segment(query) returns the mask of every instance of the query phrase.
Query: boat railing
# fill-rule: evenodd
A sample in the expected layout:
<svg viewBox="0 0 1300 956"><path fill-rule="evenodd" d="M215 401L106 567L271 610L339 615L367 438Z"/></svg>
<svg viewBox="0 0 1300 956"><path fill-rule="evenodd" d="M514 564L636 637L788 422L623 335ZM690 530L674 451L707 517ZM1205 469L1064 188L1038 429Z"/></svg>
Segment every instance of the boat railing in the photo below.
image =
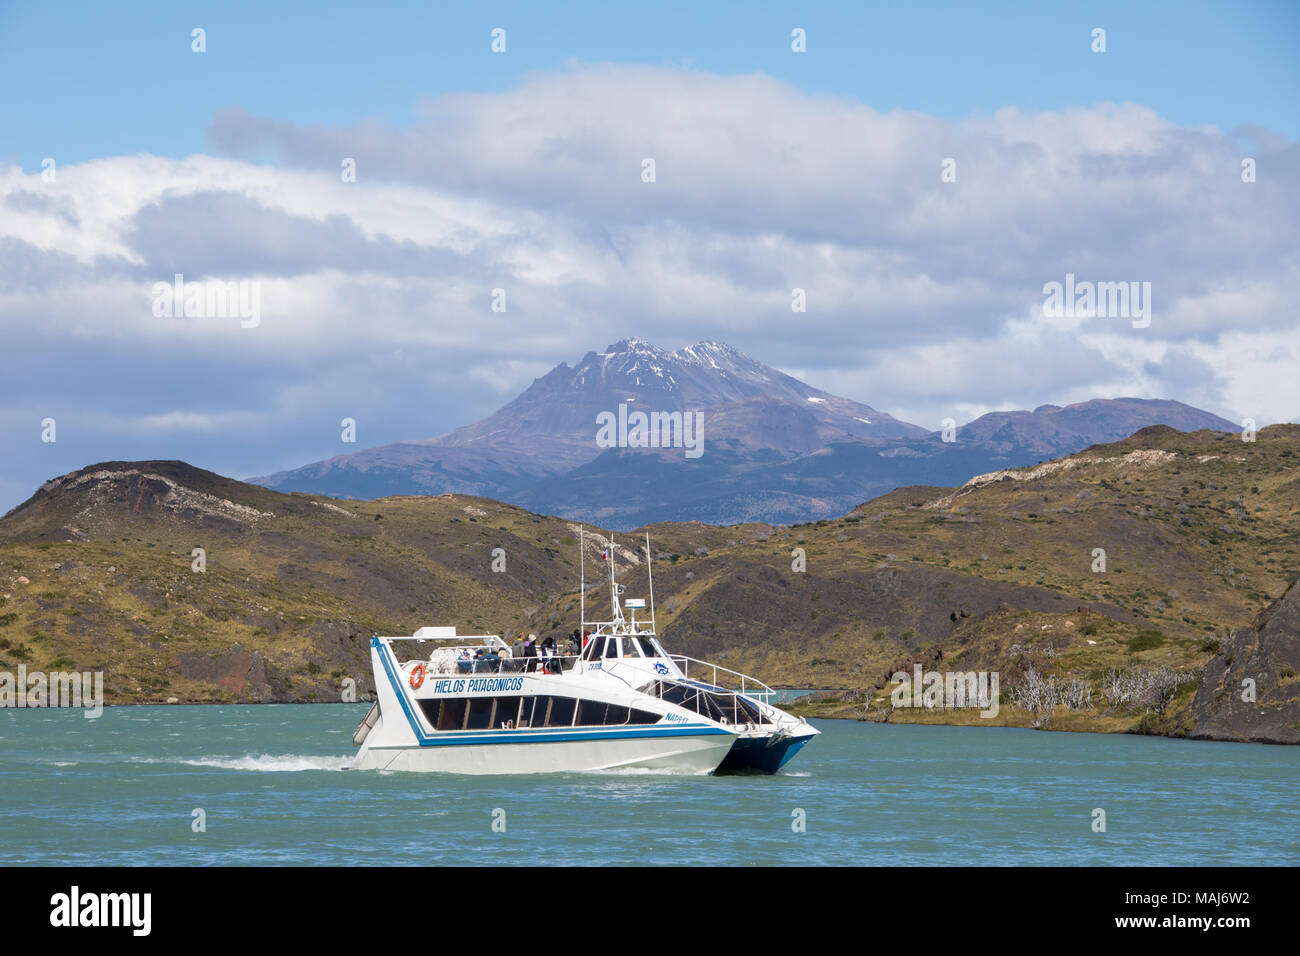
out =
<svg viewBox="0 0 1300 956"><path fill-rule="evenodd" d="M758 694L717 687L707 687L701 682L690 681L684 682L671 677L663 677L637 689L642 692L716 720L726 725L757 727L766 724L778 724L781 713L759 698Z"/></svg>
<svg viewBox="0 0 1300 956"><path fill-rule="evenodd" d="M482 641L454 646L436 647L426 655L422 647L417 654L411 655L405 646L401 648L402 654L394 645L397 641L420 643L425 641L412 638L390 638L388 644L399 667L405 670L418 663L424 665L428 673L449 676L510 673L566 673L574 669L580 658L576 655L528 656L513 656L510 648L503 643L495 644Z"/></svg>
<svg viewBox="0 0 1300 956"><path fill-rule="evenodd" d="M687 679L704 682L757 699L769 705L776 692L766 684L748 675L708 662L682 655L668 655L670 660L676 664ZM721 682L719 675L726 675L724 679L729 680L734 684L738 680L739 686L729 686ZM706 681L704 674L709 675Z"/></svg>

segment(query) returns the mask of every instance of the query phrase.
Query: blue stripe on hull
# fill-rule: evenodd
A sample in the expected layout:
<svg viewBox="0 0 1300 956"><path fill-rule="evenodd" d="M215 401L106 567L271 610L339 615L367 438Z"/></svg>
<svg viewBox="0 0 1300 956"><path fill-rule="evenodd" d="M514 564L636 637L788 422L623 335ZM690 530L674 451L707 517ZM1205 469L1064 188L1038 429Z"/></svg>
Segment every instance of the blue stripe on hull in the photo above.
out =
<svg viewBox="0 0 1300 956"><path fill-rule="evenodd" d="M444 731L433 737L427 736L420 739L420 746L446 746L484 744L528 744L579 740L592 741L646 738L690 737L727 734L726 730L705 725L675 725L664 727L648 725L643 729L621 728L584 730L579 728L549 732L538 729L532 732L524 729L485 734L472 732Z"/></svg>

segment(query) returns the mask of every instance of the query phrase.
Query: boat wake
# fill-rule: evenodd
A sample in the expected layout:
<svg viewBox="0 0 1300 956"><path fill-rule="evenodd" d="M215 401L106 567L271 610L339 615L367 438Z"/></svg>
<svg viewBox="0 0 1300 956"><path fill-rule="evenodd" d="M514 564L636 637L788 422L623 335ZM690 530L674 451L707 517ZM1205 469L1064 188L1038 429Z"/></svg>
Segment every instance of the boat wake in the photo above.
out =
<svg viewBox="0 0 1300 956"><path fill-rule="evenodd" d="M266 772L339 771L347 769L350 758L335 756L276 755L263 754L238 757L220 757L189 759L182 759L176 762L191 766L208 767L232 770Z"/></svg>
<svg viewBox="0 0 1300 956"><path fill-rule="evenodd" d="M692 776L709 776L711 771L682 768L666 767L625 767L609 767L587 771L587 773L603 776L671 776L683 777Z"/></svg>

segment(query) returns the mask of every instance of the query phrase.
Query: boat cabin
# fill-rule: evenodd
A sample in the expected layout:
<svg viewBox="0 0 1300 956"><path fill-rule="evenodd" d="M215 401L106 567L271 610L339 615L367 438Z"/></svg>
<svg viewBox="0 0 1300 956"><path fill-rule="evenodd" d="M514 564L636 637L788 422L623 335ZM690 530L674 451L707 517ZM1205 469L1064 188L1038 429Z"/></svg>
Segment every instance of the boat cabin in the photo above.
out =
<svg viewBox="0 0 1300 956"><path fill-rule="evenodd" d="M589 637L581 655L582 660L591 661L606 659L629 659L638 660L666 658L667 655L654 637L648 633L636 634L613 634L597 633Z"/></svg>

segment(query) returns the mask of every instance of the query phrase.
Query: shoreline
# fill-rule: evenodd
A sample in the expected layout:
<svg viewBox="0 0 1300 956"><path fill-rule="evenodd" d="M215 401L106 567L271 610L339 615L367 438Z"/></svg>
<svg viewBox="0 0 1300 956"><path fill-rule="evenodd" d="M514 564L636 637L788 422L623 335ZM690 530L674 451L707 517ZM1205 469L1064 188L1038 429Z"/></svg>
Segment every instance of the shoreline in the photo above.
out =
<svg viewBox="0 0 1300 956"><path fill-rule="evenodd" d="M786 709L797 716L810 720L841 720L900 726L982 727L1043 731L1058 733L1080 733L1155 737L1203 742L1254 744L1285 747L1298 745L1294 742L1240 737L1199 736L1194 733L1194 727L1185 727L1186 706L1161 716L1149 712L1109 718L1066 713L1048 720L1043 726L1032 726L1032 715L1004 704L1000 709L1005 715L1016 714L1023 717L1023 723L1012 722L1006 718L990 720L981 718L953 720L934 719L941 711L928 711L923 708L901 708L872 711L871 716L846 712L857 705L842 702L808 701L801 706L797 700L786 702ZM1104 718L1115 723L1108 729L1089 725ZM908 714L918 714L917 719L909 719Z"/></svg>
<svg viewBox="0 0 1300 956"><path fill-rule="evenodd" d="M872 719L844 714L797 712L807 710L807 706L790 711L809 720L831 720L899 727L934 727L1021 730L1068 734L1089 734L1103 736L1124 736L1179 740L1195 743L1247 744L1263 746L1293 747L1298 745L1280 741L1214 737L1199 737L1183 733L1144 732L1133 727L1110 730L1080 727L1040 726L1023 726L1002 722L997 723L960 721ZM374 699L359 698L355 701L180 701L173 703L150 701L103 704L103 710L114 708L155 707L163 708L180 707L277 706L325 706L374 704ZM9 706L0 706L0 711L86 711L93 708L64 706ZM796 701L786 701L787 708Z"/></svg>
<svg viewBox="0 0 1300 956"><path fill-rule="evenodd" d="M835 720L895 727L942 727L946 728L1010 730L1119 737L1131 737L1185 741L1191 743L1242 744L1260 746L1293 747L1298 745L1284 742L1189 736L1185 734L1147 733L1131 729L1119 730L1093 730L1077 728L1020 726L1002 723L975 724L928 721L915 721L874 720L840 715L818 715L808 720Z"/></svg>

